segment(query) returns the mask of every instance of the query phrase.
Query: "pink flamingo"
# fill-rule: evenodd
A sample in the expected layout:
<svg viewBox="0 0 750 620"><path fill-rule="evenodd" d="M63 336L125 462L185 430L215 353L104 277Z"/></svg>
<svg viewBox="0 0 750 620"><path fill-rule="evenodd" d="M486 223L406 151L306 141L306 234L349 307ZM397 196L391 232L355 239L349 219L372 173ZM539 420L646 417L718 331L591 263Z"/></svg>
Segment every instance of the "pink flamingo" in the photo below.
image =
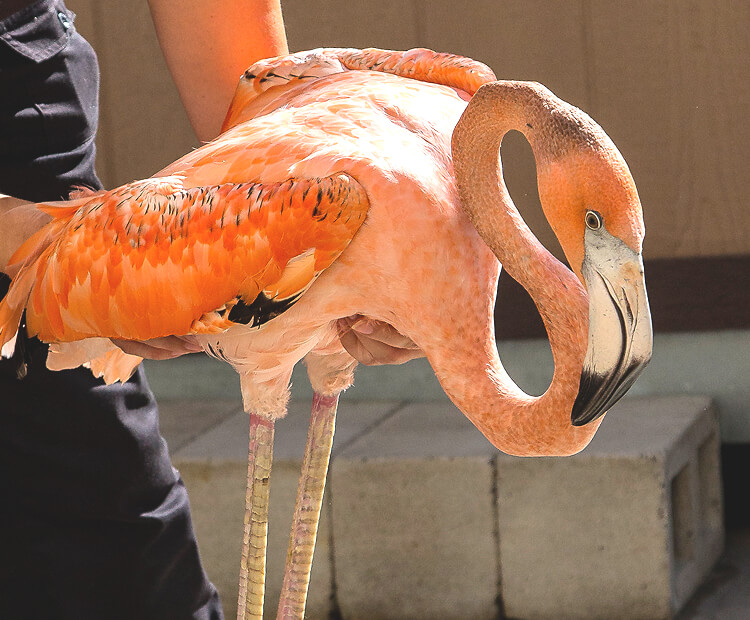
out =
<svg viewBox="0 0 750 620"><path fill-rule="evenodd" d="M625 392L651 357L651 327L640 252L644 231L639 198L625 162L605 133L587 116L535 83L496 81L489 68L468 59L421 50L398 52L324 49L258 62L244 74L220 136L150 178L64 203L40 206L54 218L14 255L19 270L0 309L0 343L9 355L24 310L29 331L52 343L49 367L62 368L86 363L107 381L126 378L140 359L115 347L109 339L143 341L175 335L232 364L240 375L245 408L250 414L250 457L238 618L262 616L269 479L275 420L285 415L291 367L304 357L315 393L278 617L302 617L339 393L351 384L355 362L340 345L336 320L356 313L389 323L423 349L447 394L487 438L502 451L519 455L563 455L578 452L590 441L605 410ZM526 396L509 378L498 359L492 320L499 261L533 296L549 335L555 363L553 382L541 397ZM500 141L511 128L523 132L534 150L542 208L567 255L572 271L548 254L527 228L506 191L499 162Z"/></svg>

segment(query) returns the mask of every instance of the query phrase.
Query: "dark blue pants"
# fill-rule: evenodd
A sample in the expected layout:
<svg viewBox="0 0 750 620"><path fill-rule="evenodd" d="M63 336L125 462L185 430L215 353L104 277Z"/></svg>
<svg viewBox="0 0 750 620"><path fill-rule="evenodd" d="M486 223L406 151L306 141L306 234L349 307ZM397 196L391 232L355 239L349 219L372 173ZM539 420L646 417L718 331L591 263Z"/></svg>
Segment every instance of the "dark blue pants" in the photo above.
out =
<svg viewBox="0 0 750 620"><path fill-rule="evenodd" d="M166 445L159 433L157 408L141 368L128 383L106 386L83 368L55 373L45 369L46 347L34 339L27 342L28 375L19 381L12 361L0 361L0 619L216 619L222 617L217 595L202 569L194 536L185 487L170 462ZM94 141L98 112L98 66L92 49L73 27L73 16L59 0L39 0L0 21L0 192L35 201L60 199L76 185L100 188L94 169Z"/></svg>

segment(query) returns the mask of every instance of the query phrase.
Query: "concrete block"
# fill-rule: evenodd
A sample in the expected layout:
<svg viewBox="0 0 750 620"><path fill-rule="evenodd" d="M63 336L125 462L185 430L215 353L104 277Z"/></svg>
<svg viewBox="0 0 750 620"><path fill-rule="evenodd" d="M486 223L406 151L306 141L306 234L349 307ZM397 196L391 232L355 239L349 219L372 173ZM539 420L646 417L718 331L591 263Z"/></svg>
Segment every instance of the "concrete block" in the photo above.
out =
<svg viewBox="0 0 750 620"><path fill-rule="evenodd" d="M709 400L698 397L628 399L610 411L594 441L582 454L566 459L520 459L499 454L450 403L422 403L401 407L395 403L342 403L324 514L312 576L308 617L327 617L335 600L343 618L496 618L498 592L508 618L541 619L605 618L609 620L669 618L683 605L706 575L723 547L717 420ZM199 545L209 575L219 589L229 618L236 601L247 451L247 416L233 413L183 446L174 456L190 492ZM267 612L271 618L276 608L309 409L308 403L293 403L289 417L277 424L274 470L272 474L267 597ZM183 439L199 421L199 406L179 430ZM166 407L162 417L169 418L177 411ZM165 426L175 433L175 421Z"/></svg>
<svg viewBox="0 0 750 620"><path fill-rule="evenodd" d="M597 618L616 620L671 618L701 583L722 551L724 538L719 467L719 433L717 417L708 399L697 397L626 399L609 413L592 443L583 453L567 459L525 459L502 456L498 461L497 480L502 601L508 618L563 620Z"/></svg>
<svg viewBox="0 0 750 620"><path fill-rule="evenodd" d="M342 618L497 618L497 551L495 541L493 483L495 450L450 403L409 405L335 456L330 477L336 595Z"/></svg>
<svg viewBox="0 0 750 620"><path fill-rule="evenodd" d="M219 592L226 617L232 617L236 614L247 466L248 434L248 415L239 411L212 428L208 429L173 454L173 461L183 477L190 496L192 514L202 560L207 573ZM271 476L265 617L275 618L282 581L293 510L309 418L310 403L292 403L288 417L276 424L273 466ZM307 605L306 618L328 618L331 606L330 534L327 503L328 498L324 498L324 508L319 529ZM343 446L397 407L394 402L340 407L334 449ZM174 433L175 408L168 408L161 415L169 419L167 441ZM193 415L187 426L200 424Z"/></svg>

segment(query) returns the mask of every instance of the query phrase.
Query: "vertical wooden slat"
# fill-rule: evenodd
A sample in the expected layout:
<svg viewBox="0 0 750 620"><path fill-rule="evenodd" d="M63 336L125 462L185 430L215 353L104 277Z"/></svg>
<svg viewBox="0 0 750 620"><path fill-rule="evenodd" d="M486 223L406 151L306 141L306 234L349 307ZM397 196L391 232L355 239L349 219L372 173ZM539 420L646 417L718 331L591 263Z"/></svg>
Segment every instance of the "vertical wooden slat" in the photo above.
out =
<svg viewBox="0 0 750 620"><path fill-rule="evenodd" d="M750 103L750 72L747 61L750 56L750 4L725 2L706 3L698 1L678 2L644 0L625 3L611 0L590 2L592 22L592 55L595 59L594 79L597 96L597 116L629 160L646 210L647 237L646 254L650 258L750 253L750 220L741 183L750 160L750 125L746 119Z"/></svg>
<svg viewBox="0 0 750 620"><path fill-rule="evenodd" d="M100 9L99 3L94 0L68 0L65 5L71 10L76 13L75 26L81 35L89 42L96 52L99 60L100 66L104 64L100 42L104 35L101 30L97 16ZM96 161L97 174L106 186L111 176L109 170L112 160L111 151L112 135L107 122L107 115L101 100L100 93L100 113L96 143L97 152Z"/></svg>
<svg viewBox="0 0 750 620"><path fill-rule="evenodd" d="M583 52L582 3L569 0L475 0L464 4L446 0L431 0L424 3L422 16L426 43L442 50L470 56L491 66L499 78L540 81L561 97L585 109L589 103L586 98L585 59Z"/></svg>
<svg viewBox="0 0 750 620"><path fill-rule="evenodd" d="M583 23L583 4L567 0L508 0L501 2L494 0L478 0L462 4L446 0L431 0L422 4L426 46L432 47L476 58L488 64L500 79L532 80L543 83L559 96L584 109L589 110L588 74ZM504 176L512 197L528 225L544 245L559 258L563 253L542 212L537 192L535 164L529 146L519 134L508 134L502 146Z"/></svg>
<svg viewBox="0 0 750 620"><path fill-rule="evenodd" d="M106 186L111 187L131 180L149 176L198 144L191 129L157 42L147 2L123 3L112 0L93 2L86 0L72 0L69 4L79 16L77 21L85 23L86 34L99 56L102 76L100 99L101 103L100 133L98 145L100 151L99 172Z"/></svg>
<svg viewBox="0 0 750 620"><path fill-rule="evenodd" d="M283 4L284 15L290 50L295 51L320 47L377 47L389 49L406 49L420 45L413 0L381 0L377 2L363 2L347 0L309 0L305 2L287 2Z"/></svg>

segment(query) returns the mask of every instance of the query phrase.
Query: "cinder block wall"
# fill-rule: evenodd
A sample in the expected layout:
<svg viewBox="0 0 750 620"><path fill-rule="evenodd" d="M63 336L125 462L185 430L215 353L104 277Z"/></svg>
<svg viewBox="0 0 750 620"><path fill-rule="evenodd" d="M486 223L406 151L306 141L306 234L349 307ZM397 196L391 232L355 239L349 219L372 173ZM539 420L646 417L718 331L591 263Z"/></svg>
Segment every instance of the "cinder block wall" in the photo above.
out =
<svg viewBox="0 0 750 620"><path fill-rule="evenodd" d="M452 0L309 0L297 3L289 0L283 4L291 50L327 46L381 47L399 49L421 46L468 55L488 63L500 78L540 80L563 98L585 109L603 126L629 161L644 203L648 234L645 253L647 258L750 253L750 211L746 208L741 181L750 157L750 124L745 121L750 104L750 35L750 3L650 0L623 2L616 0L475 0L459 3ZM103 76L99 169L106 186L150 175L197 144L160 54L146 2L121 3L114 0L69 0L69 7L78 13L77 26L90 40L100 56ZM556 246L538 210L533 165L529 149L520 137L510 137L504 150L509 188L531 226L551 249Z"/></svg>

